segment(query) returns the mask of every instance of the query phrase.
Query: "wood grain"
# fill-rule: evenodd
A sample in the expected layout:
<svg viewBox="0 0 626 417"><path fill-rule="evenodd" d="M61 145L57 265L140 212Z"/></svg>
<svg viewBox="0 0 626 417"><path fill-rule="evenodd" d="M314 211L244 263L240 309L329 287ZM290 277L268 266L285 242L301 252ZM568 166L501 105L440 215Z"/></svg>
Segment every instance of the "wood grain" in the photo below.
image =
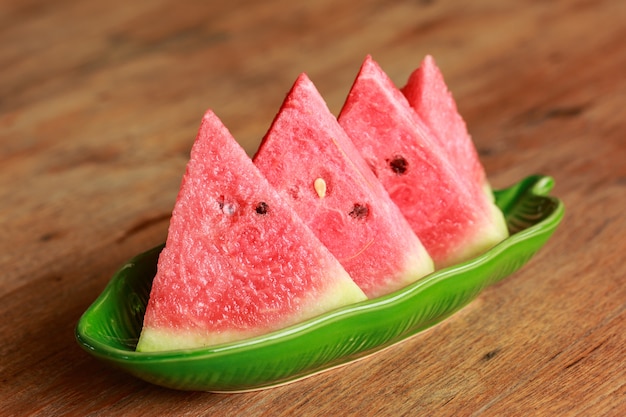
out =
<svg viewBox="0 0 626 417"><path fill-rule="evenodd" d="M626 269L625 265L626 149L626 2L607 0L556 2L479 0L462 4L440 0L402 1L292 2L283 0L211 2L62 0L55 2L5 0L0 3L0 334L0 416L51 415L359 415L498 415L618 416L626 414ZM79 349L72 334L79 316L105 286L112 273L130 256L163 241L182 173L203 112L212 107L248 152L253 153L297 74L306 71L336 114L365 55L370 53L400 86L428 52L436 58L467 122L493 186L504 187L531 173L551 174L557 183L554 193L564 200L568 213L551 241L523 270L487 290L460 313L415 338L358 363L276 389L233 395L173 391L153 386L100 363Z"/></svg>

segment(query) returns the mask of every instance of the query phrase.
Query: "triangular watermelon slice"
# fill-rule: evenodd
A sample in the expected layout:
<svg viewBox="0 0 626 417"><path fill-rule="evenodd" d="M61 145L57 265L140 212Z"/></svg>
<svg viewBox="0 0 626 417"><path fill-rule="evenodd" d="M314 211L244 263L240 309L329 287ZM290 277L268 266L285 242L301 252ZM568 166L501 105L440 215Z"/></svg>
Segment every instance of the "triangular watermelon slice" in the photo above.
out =
<svg viewBox="0 0 626 417"><path fill-rule="evenodd" d="M443 76L432 56L427 55L423 60L419 68L412 72L407 83L401 90L414 110L429 128L437 142L447 153L449 160L457 171L460 177L467 180L469 186L480 186L486 193L491 194L491 189L487 181L485 171L479 159L477 151L467 129L465 122L457 109L456 103L444 80Z"/></svg>
<svg viewBox="0 0 626 417"><path fill-rule="evenodd" d="M210 111L205 114L192 151L172 215L166 245L160 256L137 349L141 351L173 350L206 346L239 340L273 331L331 310L366 298L341 265L302 222L292 209L269 184L217 117Z"/></svg>
<svg viewBox="0 0 626 417"><path fill-rule="evenodd" d="M403 213L439 268L467 260L493 246L505 238L508 234L502 213L485 193L467 185L469 180L457 171L431 130L415 113L404 96L375 62L368 56L364 62L338 118L341 125L354 142Z"/></svg>
<svg viewBox="0 0 626 417"><path fill-rule="evenodd" d="M282 105L253 160L269 181L292 205L303 220L336 257L368 297L373 298L399 289L433 271L432 260L404 217L370 169L328 108L324 100L308 77L303 73L298 78Z"/></svg>

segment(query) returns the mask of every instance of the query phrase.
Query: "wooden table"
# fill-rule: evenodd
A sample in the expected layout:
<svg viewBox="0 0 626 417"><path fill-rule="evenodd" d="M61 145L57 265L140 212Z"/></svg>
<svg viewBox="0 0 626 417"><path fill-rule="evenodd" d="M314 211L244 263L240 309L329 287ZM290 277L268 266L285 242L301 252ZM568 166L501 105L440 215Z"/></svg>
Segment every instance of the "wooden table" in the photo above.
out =
<svg viewBox="0 0 626 417"><path fill-rule="evenodd" d="M63 0L56 2L6 0L0 3L0 398L0 416L47 415L301 415L525 415L626 415L626 217L626 1L506 2L491 0L468 2L370 0L346 2L239 1L213 2ZM469 126L493 186L499 189L535 172L555 177L554 193L566 203L567 215L552 239L524 269L487 290L458 314L415 338L355 364L272 390L233 395L175 391L153 386L99 362L83 351L74 340L75 322L105 286L113 272L131 256L163 241L182 173L203 112L212 107L248 152L253 153L297 74L306 71L336 114L365 55L370 53L400 86L427 53L435 56Z"/></svg>

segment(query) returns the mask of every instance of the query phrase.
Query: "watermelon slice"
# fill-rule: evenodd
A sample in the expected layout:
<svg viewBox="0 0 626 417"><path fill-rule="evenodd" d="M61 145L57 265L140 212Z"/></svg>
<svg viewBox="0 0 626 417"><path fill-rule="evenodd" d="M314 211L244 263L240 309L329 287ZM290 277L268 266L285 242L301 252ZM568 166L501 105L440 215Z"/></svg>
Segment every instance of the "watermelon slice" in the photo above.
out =
<svg viewBox="0 0 626 417"><path fill-rule="evenodd" d="M282 105L253 160L269 181L294 208L299 215L338 260L368 297L373 298L399 289L433 271L432 260L404 217L370 169L328 108L324 100L308 77L303 73L298 78Z"/></svg>
<svg viewBox="0 0 626 417"><path fill-rule="evenodd" d="M492 196L492 192L487 180L485 171L479 159L477 151L469 134L465 123L457 109L456 103L444 80L443 76L432 56L427 55L423 60L419 68L411 74L406 84L401 90L411 106L430 129L432 136L447 154L449 160L457 171L460 178L466 179L469 187L480 186L488 195Z"/></svg>
<svg viewBox="0 0 626 417"><path fill-rule="evenodd" d="M276 330L348 304L366 299L365 295L352 280L341 265L302 222L292 209L269 184L217 117L210 111L205 114L192 151L172 215L165 247L160 256L137 349L141 351L173 350L206 346L240 340Z"/></svg>
<svg viewBox="0 0 626 417"><path fill-rule="evenodd" d="M403 213L439 268L461 262L483 252L505 238L508 234L503 216L490 197L475 187L469 186L467 174L456 170L447 153L431 130L412 109L407 100L378 65L368 56L364 62L346 100L338 118L340 124L352 139L376 175L384 185L391 197ZM442 116L439 124L455 123L455 120L449 121ZM480 177L471 173L469 178Z"/></svg>

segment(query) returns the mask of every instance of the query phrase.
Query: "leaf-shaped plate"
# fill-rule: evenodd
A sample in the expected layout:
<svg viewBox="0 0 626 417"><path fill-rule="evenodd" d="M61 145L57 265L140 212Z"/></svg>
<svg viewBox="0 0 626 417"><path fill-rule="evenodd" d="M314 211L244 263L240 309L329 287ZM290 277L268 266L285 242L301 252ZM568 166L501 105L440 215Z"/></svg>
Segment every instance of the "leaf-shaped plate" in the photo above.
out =
<svg viewBox="0 0 626 417"><path fill-rule="evenodd" d="M473 300L483 289L516 271L546 242L558 225L564 213L562 201L547 195L553 186L553 179L545 176L531 176L509 188L495 192L496 202L503 212L512 235L484 254L471 260L436 272L392 294L344 307L282 330L242 341L207 348L149 353L135 351L161 245L135 257L118 271L100 296L81 317L76 329L76 337L80 345L89 353L151 383L177 389L228 392L262 389L290 382L359 359L397 343L443 320Z"/></svg>

